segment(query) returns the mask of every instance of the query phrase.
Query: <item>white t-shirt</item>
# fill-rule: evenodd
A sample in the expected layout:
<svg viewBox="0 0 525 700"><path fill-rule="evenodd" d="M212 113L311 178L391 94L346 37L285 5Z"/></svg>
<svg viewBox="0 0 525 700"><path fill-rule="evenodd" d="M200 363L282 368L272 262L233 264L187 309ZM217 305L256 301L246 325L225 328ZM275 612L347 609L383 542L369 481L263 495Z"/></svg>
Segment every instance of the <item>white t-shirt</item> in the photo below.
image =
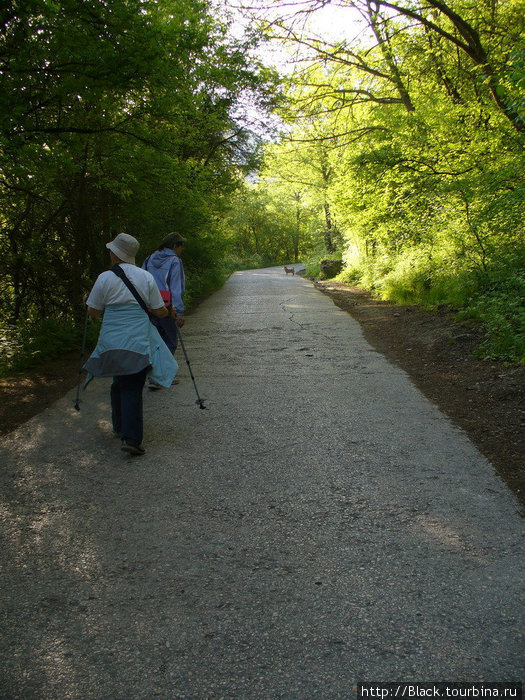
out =
<svg viewBox="0 0 525 700"><path fill-rule="evenodd" d="M86 302L89 307L101 311L107 306L113 304L138 303L123 281L113 271L109 270L100 274L95 283ZM150 273L134 265L121 262L120 266L146 304L149 309L159 309L165 305L153 277Z"/></svg>

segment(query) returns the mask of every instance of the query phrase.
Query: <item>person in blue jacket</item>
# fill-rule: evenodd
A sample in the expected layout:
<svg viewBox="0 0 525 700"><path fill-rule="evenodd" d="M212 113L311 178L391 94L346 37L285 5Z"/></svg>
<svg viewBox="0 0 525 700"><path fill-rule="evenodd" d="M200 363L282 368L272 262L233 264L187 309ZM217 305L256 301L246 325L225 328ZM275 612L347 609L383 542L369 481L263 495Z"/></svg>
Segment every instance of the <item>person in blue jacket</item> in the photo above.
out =
<svg viewBox="0 0 525 700"><path fill-rule="evenodd" d="M145 259L141 267L153 275L155 281L169 311L169 316L162 318L155 318L154 322L161 336L171 352L175 352L178 339L176 325L180 328L185 324L185 307L183 299L185 288L185 278L183 264L181 257L183 246L187 240L177 233L169 233L161 242L157 250Z"/></svg>

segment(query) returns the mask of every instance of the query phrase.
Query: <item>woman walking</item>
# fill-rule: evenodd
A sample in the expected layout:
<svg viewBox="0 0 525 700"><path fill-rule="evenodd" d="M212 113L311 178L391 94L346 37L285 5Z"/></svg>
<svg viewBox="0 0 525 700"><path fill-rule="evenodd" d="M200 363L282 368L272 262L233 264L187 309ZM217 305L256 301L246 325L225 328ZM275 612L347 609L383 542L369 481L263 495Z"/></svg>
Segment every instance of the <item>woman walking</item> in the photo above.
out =
<svg viewBox="0 0 525 700"><path fill-rule="evenodd" d="M154 319L154 323L158 329L161 336L172 353L176 350L178 338L176 324L180 329L184 324L185 306L183 300L183 296L185 289L185 279L183 263L181 259L181 255L185 239L177 233L169 233L161 242L157 250L144 261L142 268L152 274L164 300L169 312L168 316Z"/></svg>
<svg viewBox="0 0 525 700"><path fill-rule="evenodd" d="M137 295L156 318L161 319L169 315L152 275L135 265L135 258L140 243L132 236L122 233L105 246L110 250L111 269L99 275L86 301L89 315L93 318L104 317L97 345L83 369L95 377L114 377L110 392L113 430L121 439L121 450L134 455L142 455L143 423L142 393L147 375L162 386L170 387L179 367L137 299Z"/></svg>

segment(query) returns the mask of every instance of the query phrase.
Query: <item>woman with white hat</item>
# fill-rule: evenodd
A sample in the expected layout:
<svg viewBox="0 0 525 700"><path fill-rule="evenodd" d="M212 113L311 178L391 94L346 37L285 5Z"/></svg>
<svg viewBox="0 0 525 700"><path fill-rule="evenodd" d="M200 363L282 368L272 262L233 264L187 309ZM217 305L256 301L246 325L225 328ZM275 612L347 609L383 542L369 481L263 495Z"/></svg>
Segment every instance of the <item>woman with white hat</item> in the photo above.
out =
<svg viewBox="0 0 525 700"><path fill-rule="evenodd" d="M99 275L86 301L89 315L93 318L104 317L97 346L83 368L91 375L98 377L112 376L111 401L113 430L121 439L121 450L138 456L145 453L142 446L143 426L142 393L147 374L161 386L170 387L179 367L138 300L139 298L157 319L169 316L152 274L135 265L135 258L140 243L132 236L122 233L105 246L109 249L112 268Z"/></svg>

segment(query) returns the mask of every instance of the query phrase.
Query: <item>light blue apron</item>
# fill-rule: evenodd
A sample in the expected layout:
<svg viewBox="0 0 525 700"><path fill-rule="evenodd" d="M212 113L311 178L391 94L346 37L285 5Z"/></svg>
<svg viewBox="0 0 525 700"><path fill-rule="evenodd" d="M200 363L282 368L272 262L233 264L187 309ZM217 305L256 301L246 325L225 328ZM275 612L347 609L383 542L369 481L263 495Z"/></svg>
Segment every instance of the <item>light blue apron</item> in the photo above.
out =
<svg viewBox="0 0 525 700"><path fill-rule="evenodd" d="M87 384L92 377L108 377L133 374L137 373L149 366L152 366L148 376L155 382L165 387L170 387L178 370L178 364L159 335L158 331L137 303L108 305L105 309L101 329L96 347L83 368L89 373Z"/></svg>

